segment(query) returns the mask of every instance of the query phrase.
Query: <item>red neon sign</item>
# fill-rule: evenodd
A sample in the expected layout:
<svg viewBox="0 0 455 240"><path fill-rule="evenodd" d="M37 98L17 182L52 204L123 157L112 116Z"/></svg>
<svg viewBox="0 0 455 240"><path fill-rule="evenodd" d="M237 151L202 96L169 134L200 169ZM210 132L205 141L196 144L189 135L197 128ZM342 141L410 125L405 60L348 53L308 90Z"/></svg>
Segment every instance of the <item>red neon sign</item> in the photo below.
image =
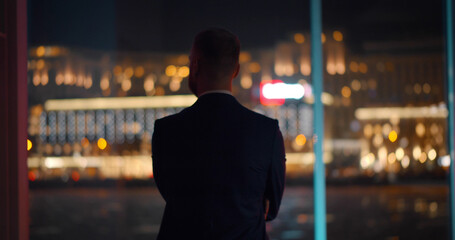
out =
<svg viewBox="0 0 455 240"><path fill-rule="evenodd" d="M263 92L263 88L265 84L272 84L283 83L283 81L279 80L265 80L267 81L262 81L260 84L260 101L262 105L269 106L279 106L284 104L285 103L285 99L269 99L264 96Z"/></svg>

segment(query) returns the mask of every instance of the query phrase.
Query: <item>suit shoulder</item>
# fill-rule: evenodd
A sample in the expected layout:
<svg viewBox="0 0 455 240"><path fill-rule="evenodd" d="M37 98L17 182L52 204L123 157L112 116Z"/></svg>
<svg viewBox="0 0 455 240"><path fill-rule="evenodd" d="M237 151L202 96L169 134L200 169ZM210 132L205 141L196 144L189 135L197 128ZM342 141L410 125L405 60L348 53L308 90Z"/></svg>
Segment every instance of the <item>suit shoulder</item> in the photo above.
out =
<svg viewBox="0 0 455 240"><path fill-rule="evenodd" d="M271 125L279 123L278 122L278 120L273 118L271 118L262 114L249 109L243 106L244 111L249 115L249 117L258 121L263 122L267 124L271 124Z"/></svg>
<svg viewBox="0 0 455 240"><path fill-rule="evenodd" d="M175 123L175 122L180 120L186 112L188 108L186 108L181 111L177 113L166 116L155 120L155 124L164 125Z"/></svg>

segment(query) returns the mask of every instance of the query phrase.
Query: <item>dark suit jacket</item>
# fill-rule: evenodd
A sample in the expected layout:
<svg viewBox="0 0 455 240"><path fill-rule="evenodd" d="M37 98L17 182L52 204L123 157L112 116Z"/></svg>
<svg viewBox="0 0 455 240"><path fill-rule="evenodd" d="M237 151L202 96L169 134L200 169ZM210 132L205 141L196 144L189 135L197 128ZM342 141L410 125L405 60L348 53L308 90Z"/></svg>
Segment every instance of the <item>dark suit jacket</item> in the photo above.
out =
<svg viewBox="0 0 455 240"><path fill-rule="evenodd" d="M264 211L264 198L271 200L267 220L273 220L278 212L284 188L285 174L285 153L282 135L278 126L278 121L254 112L244 107L232 95L221 93L209 93L200 97L195 104L177 114L156 120L152 142L153 171L155 180L159 190L166 203L158 239L268 239L265 228Z"/></svg>

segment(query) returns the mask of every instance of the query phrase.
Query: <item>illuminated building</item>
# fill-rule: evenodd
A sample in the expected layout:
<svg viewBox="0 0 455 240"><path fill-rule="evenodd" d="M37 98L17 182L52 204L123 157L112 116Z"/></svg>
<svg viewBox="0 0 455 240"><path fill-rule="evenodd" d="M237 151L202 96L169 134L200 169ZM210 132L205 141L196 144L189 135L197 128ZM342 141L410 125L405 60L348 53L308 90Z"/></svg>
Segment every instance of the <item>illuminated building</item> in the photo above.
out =
<svg viewBox="0 0 455 240"><path fill-rule="evenodd" d="M78 51L56 46L39 46L30 49L29 72L30 101L37 104L30 108L29 137L34 147L30 149L29 168L41 171L33 176L37 179L59 176L70 176L72 171L80 172L80 178L151 178L150 140L153 133L153 120L179 111L195 101L187 86L189 60L186 54L165 54L120 52L115 55L97 51ZM447 166L442 159L447 154L445 144L446 115L442 90L442 59L437 53L421 51L412 55L404 53L392 54L385 50L378 53L370 48L368 55L351 54L343 41L343 32L331 31L324 34L324 91L326 138L324 149L329 178L347 178L364 176L394 179L399 175L418 176L425 174L439 177ZM312 147L313 143L310 44L308 34L296 33L287 41L277 43L274 49L261 49L241 52L240 57L241 70L238 78L234 79L233 93L245 106L278 120L284 137L287 153L288 177L306 177L311 175L313 159ZM261 104L260 88L274 79L292 86L296 86L296 99L287 99L268 106ZM416 146L421 149L417 157L413 158L413 150ZM105 139L106 143L102 149L98 144L98 139Z"/></svg>

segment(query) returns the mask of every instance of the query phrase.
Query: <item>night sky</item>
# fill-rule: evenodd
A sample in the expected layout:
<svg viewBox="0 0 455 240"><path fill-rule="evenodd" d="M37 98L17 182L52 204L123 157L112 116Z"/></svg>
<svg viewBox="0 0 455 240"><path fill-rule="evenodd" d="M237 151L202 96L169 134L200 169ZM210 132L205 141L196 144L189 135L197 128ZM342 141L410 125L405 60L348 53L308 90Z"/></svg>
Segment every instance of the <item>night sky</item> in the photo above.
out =
<svg viewBox="0 0 455 240"><path fill-rule="evenodd" d="M293 32L309 32L309 0L266 1L224 0L211 1L194 0L190 1L174 0L157 0L153 1L139 0L132 1L120 0L77 0L29 0L29 46L44 45L61 45L91 49L164 52L187 52L196 33L205 28L215 26L228 28L239 36L243 49L269 48L282 39L288 39ZM323 24L324 30L340 29L344 34L345 42L354 50L361 51L361 43L379 41L395 41L435 39L443 39L443 6L441 1L383 0L379 1L357 0L323 0Z"/></svg>

